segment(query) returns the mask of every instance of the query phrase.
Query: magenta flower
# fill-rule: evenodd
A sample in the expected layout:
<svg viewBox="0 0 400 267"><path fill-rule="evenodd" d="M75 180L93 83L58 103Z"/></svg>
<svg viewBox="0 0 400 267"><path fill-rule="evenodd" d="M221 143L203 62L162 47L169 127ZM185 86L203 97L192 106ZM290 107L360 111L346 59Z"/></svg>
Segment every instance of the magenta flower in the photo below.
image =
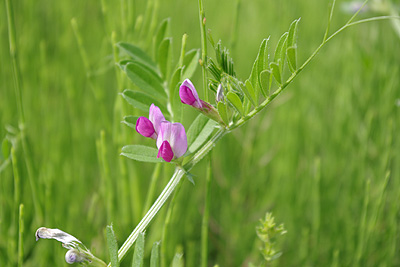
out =
<svg viewBox="0 0 400 267"><path fill-rule="evenodd" d="M143 117L139 117L136 123L136 131L140 134L146 137L149 137L156 140L160 129L160 125L162 121L165 121L165 119L159 107L158 107L153 104L150 106L149 113L149 118Z"/></svg>
<svg viewBox="0 0 400 267"><path fill-rule="evenodd" d="M166 121L162 121L160 127L160 129L157 140L157 146L159 150L157 157L158 158L162 157L165 161L169 162L173 159L179 158L184 155L187 149L187 137L183 125L179 123L173 123Z"/></svg>
<svg viewBox="0 0 400 267"><path fill-rule="evenodd" d="M210 104L200 99L196 90L194 86L190 80L189 79L185 79L183 83L181 85L179 91L180 98L182 103L189 105L197 109L205 115L214 120L222 124L224 124L224 123L216 109Z"/></svg>
<svg viewBox="0 0 400 267"><path fill-rule="evenodd" d="M181 98L181 102L185 104L190 105L196 108L202 108L203 106L202 102L203 102L199 97L197 92L194 86L190 80L189 79L185 79L183 83L181 84L179 92L180 98Z"/></svg>
<svg viewBox="0 0 400 267"><path fill-rule="evenodd" d="M149 118L143 117L139 117L136 123L136 131L143 136L152 138L157 140L158 153L157 158L162 157L165 161L169 162L174 159L178 158L184 155L187 149L187 137L183 125L179 123L172 123L166 120L161 111L158 107L152 104L149 111Z"/></svg>

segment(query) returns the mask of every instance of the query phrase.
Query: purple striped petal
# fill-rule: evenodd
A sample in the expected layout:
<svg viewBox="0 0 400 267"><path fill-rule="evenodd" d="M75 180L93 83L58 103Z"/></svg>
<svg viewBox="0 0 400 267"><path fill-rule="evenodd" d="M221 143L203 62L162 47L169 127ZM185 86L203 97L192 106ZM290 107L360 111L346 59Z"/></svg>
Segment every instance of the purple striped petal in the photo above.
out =
<svg viewBox="0 0 400 267"><path fill-rule="evenodd" d="M136 123L136 130L137 132L145 137L149 137L155 139L156 139L157 136L154 129L153 124L150 120L145 117L139 117Z"/></svg>
<svg viewBox="0 0 400 267"><path fill-rule="evenodd" d="M162 113L159 107L158 107L153 104L151 104L149 111L149 120L153 123L154 129L157 135L158 135L161 122L166 120Z"/></svg>
<svg viewBox="0 0 400 267"><path fill-rule="evenodd" d="M190 105L196 108L201 108L202 106L197 92L194 86L190 80L186 79L181 85L179 90L179 94L181 99L181 102L185 104Z"/></svg>
<svg viewBox="0 0 400 267"><path fill-rule="evenodd" d="M157 158L158 158L162 157L165 161L169 162L174 158L174 154L172 149L168 141L163 141L163 142L160 147L158 153Z"/></svg>

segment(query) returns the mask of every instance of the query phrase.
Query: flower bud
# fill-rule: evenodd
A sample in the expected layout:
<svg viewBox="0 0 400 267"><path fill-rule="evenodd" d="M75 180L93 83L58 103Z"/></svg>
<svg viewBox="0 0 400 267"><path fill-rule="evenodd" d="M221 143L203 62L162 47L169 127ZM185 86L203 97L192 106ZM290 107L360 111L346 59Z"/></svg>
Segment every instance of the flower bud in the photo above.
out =
<svg viewBox="0 0 400 267"><path fill-rule="evenodd" d="M77 262L80 263L86 261L88 261L83 253L81 253L77 250L75 249L69 249L65 255L65 260L68 264L72 264Z"/></svg>
<svg viewBox="0 0 400 267"><path fill-rule="evenodd" d="M219 84L216 95L216 101L217 103L224 100L224 88L223 90L222 84Z"/></svg>

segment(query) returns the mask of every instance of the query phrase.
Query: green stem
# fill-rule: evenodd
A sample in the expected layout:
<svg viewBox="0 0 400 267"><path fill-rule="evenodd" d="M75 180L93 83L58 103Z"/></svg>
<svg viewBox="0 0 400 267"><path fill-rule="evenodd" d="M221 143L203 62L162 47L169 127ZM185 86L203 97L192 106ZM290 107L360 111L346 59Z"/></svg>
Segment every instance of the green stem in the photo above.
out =
<svg viewBox="0 0 400 267"><path fill-rule="evenodd" d="M120 262L123 259L128 251L132 246L139 234L144 231L155 216L161 208L165 203L176 187L185 173L181 168L177 168L169 182L164 189L152 206L136 227L118 251L118 257ZM107 266L111 266L110 264Z"/></svg>
<svg viewBox="0 0 400 267"><path fill-rule="evenodd" d="M149 187L145 204L143 211L147 211L150 207L151 201L153 200L154 196L154 194L158 180L159 180L158 178L160 177L160 173L162 165L161 163L157 163L155 168L153 172ZM144 213L143 215L145 215Z"/></svg>
<svg viewBox="0 0 400 267"><path fill-rule="evenodd" d="M206 25L206 21L204 9L202 0L199 0L199 18L200 22L201 40L201 48L202 52L201 61L202 71L203 81L204 99L207 103L209 101L209 97L207 85L207 46Z"/></svg>
<svg viewBox="0 0 400 267"><path fill-rule="evenodd" d="M37 189L35 180L33 177L34 172L33 169L33 162L29 152L28 146L25 133L25 118L22 97L22 80L19 63L17 56L16 31L15 26L13 10L12 1L8 0L5 0L8 26L9 40L9 45L12 62L13 77L15 85L14 87L15 91L19 120L19 128L21 136L21 141L26 165L28 174L28 177L31 189L32 196L36 217L40 223L43 218L43 214L37 192Z"/></svg>
<svg viewBox="0 0 400 267"><path fill-rule="evenodd" d="M311 61L319 52L325 44L338 34L349 27L363 23L381 20L394 19L400 19L400 17L390 16L379 16L381 17L376 17L360 20L355 22L351 22L351 20L346 24L331 35L327 38L324 38L324 40L303 64L289 77L287 81L282 84L276 91L267 98L258 106L253 110L233 124L229 125L229 130L232 130L242 125L261 111L285 89L298 75Z"/></svg>
<svg viewBox="0 0 400 267"><path fill-rule="evenodd" d="M174 191L175 191L169 206L168 209L163 229L161 241L161 267L163 267L167 266L166 261L166 252L167 244L166 240L168 236L168 230L171 223L171 220L177 196L179 192L182 185L182 181L181 183L180 181L177 187Z"/></svg>
<svg viewBox="0 0 400 267"><path fill-rule="evenodd" d="M235 53L236 51L237 38L239 27L238 28L239 22L238 24L239 18L239 13L241 5L241 0L236 0L235 13L233 23L231 41L231 47L232 53Z"/></svg>
<svg viewBox="0 0 400 267"><path fill-rule="evenodd" d="M107 220L108 222L112 222L114 217L113 214L113 193L111 189L113 188L112 182L110 174L110 170L107 158L107 150L104 130L103 129L100 133L100 140L98 140L97 144L98 154L98 158L100 166L103 179L103 188L102 193L103 193L106 204L107 212Z"/></svg>
<svg viewBox="0 0 400 267"><path fill-rule="evenodd" d="M207 176L206 177L205 199L205 204L203 216L202 220L201 241L201 266L203 267L207 267L208 265L208 258L207 260L208 252L208 226L209 222L210 200L210 190L212 178L211 153L208 156Z"/></svg>
<svg viewBox="0 0 400 267"><path fill-rule="evenodd" d="M139 234L144 231L152 220L174 191L176 187L185 173L191 170L191 168L199 162L215 145L228 131L224 128L220 128L215 134L194 156L189 162L182 167L177 167L172 177L162 192L146 214L139 223L121 247L118 252L118 257L120 262L125 256L134 243ZM111 266L110 264L107 266Z"/></svg>
<svg viewBox="0 0 400 267"><path fill-rule="evenodd" d="M24 225L24 219L23 221L24 211L24 206L25 205L21 204L19 206L19 229L18 248L18 267L22 267L23 261L23 249L24 251L23 243Z"/></svg>

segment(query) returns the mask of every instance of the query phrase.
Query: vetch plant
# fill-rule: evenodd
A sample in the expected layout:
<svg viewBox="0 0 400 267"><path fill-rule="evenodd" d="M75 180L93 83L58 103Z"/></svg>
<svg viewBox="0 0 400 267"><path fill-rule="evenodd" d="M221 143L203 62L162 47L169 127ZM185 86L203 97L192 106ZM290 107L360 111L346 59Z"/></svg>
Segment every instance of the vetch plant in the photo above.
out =
<svg viewBox="0 0 400 267"><path fill-rule="evenodd" d="M165 35L169 20L163 21L153 39L154 52L150 55L137 45L122 42L115 45L118 50L118 66L133 84L134 89L125 89L121 95L131 106L142 112L149 112L148 118L143 116L137 117L129 115L124 118L124 123L145 137L155 140L157 148L136 144L130 144L123 147L120 154L134 160L151 163L170 162L174 164L175 170L170 180L153 204L117 252L115 242L110 254L113 255L113 266L118 264L132 247L139 236L143 247L145 230L182 181L182 177L186 175L191 179L189 173L195 165L209 153L221 138L253 118L273 101L300 73L331 39L348 27L370 21L399 18L386 16L354 21L359 11L340 29L329 36L330 25L335 4L334 0L326 31L321 44L317 48L301 66L297 60L298 48L297 41L300 18L293 21L286 32L280 37L275 49L271 51L268 37L262 41L248 78L243 81L236 74L233 61L227 48L222 47L221 42L215 43L210 35L206 33L206 21L202 1L199 0L199 14L201 34L201 60L197 49L186 52L186 34L182 39L181 53L177 65L172 64L171 48L172 40ZM68 260L79 262L94 262L89 251L81 248L81 242L65 233L61 241L68 247ZM262 227L258 229L258 235L266 245L270 244L270 231L283 234L283 228L276 228L271 217L267 215ZM199 113L186 132L182 123L182 103L195 108ZM200 99L199 94L190 79L196 68L199 61L203 72L204 100ZM207 266L207 237L208 217L204 215L202 234L202 266ZM40 228L37 237L59 239L59 230ZM268 261L277 255L273 249L266 247L264 255ZM211 58L207 53L207 36L215 53L215 58ZM207 184L209 186L211 178L211 166L209 164ZM161 246L161 261L166 264L163 250ZM212 92L216 101L212 104L209 96ZM173 201L168 214L172 213ZM138 257L138 265L143 257Z"/></svg>

